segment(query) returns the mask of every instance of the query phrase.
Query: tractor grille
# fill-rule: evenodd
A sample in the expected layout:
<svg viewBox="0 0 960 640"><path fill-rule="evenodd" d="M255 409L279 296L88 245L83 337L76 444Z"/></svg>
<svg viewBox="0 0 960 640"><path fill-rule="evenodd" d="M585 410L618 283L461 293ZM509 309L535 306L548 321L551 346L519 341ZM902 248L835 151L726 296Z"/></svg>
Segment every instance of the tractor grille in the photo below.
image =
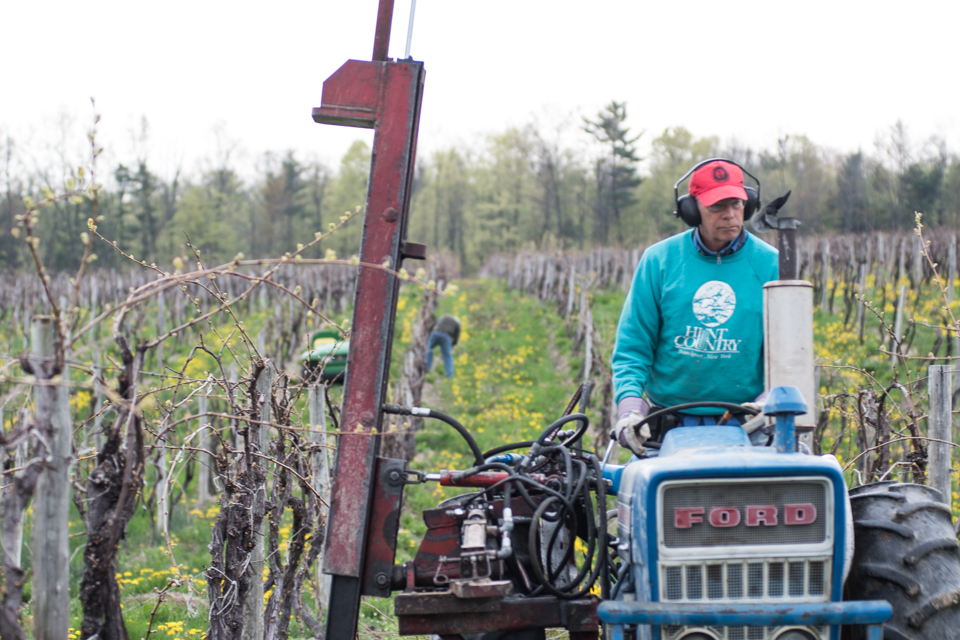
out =
<svg viewBox="0 0 960 640"><path fill-rule="evenodd" d="M830 600L830 557L792 559L788 558L743 561L682 563L660 562L660 602L762 602L766 603L787 602L822 602ZM715 627L711 630L722 640L766 640L774 637L781 629L770 627ZM678 626L662 627L668 639L675 637L687 628ZM807 629L822 638L827 638L827 626Z"/></svg>
<svg viewBox="0 0 960 640"><path fill-rule="evenodd" d="M708 563L660 563L660 600L664 602L741 601L757 600L765 602L796 599L806 602L828 601L830 596L829 576L830 558L809 559L781 559L758 561L743 561Z"/></svg>

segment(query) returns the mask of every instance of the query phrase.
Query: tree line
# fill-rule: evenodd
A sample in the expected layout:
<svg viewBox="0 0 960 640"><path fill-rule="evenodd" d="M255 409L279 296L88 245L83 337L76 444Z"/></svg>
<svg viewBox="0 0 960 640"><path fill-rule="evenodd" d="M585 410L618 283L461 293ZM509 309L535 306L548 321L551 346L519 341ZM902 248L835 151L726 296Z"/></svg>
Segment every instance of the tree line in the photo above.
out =
<svg viewBox="0 0 960 640"><path fill-rule="evenodd" d="M761 180L765 201L792 190L788 213L803 220L806 229L818 233L901 231L912 227L915 211L922 211L929 226L955 226L960 220L955 203L960 199L960 158L938 137L916 144L901 121L878 134L874 150L838 153L803 136L782 136L772 148L755 149L714 136L698 137L680 125L655 135L638 129L630 118L626 104L614 101L595 115L553 126L535 122L488 135L474 143L438 149L417 158L408 237L454 257L465 272L474 272L494 253L562 246L583 250L602 246L631 247L683 229L673 217L673 183L699 160L722 155L738 162ZM272 255L293 251L364 202L370 161L370 146L357 140L334 168L291 152L262 154L253 176L243 176L230 152L221 152L201 170L189 175L179 169L163 178L147 153L99 170L101 234L140 262L170 264L177 255L186 261L188 242L215 260ZM25 266L28 255L9 233L24 210L24 197L40 198L46 189L63 190L81 178L67 168L31 169L14 140L0 140L0 230L0 263L13 270ZM58 201L41 212L52 223L43 225L40 252L53 270L74 269L81 259L90 200ZM322 257L328 249L343 255L357 252L362 223L354 220L322 247L313 248L311 257ZM109 247L97 249L99 265L121 268L128 259Z"/></svg>

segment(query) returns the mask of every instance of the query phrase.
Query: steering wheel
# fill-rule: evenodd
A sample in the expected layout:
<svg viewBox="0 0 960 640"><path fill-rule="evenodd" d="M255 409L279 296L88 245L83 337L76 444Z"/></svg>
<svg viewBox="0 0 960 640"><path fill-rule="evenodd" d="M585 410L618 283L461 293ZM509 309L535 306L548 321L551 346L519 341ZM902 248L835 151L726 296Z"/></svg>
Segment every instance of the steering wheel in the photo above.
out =
<svg viewBox="0 0 960 640"><path fill-rule="evenodd" d="M746 413L752 416L760 415L761 410L739 404L717 401L702 401L698 402L684 403L662 408L646 416L639 422L634 427L638 435L641 427L654 419L669 413L678 412L687 409L709 407L722 408L734 413ZM611 432L611 438L603 457L602 464L606 464L610 458L618 442ZM659 449L660 442L647 441L645 445L649 448Z"/></svg>
<svg viewBox="0 0 960 640"><path fill-rule="evenodd" d="M746 413L752 416L758 415L761 411L752 407L747 407L739 404L717 401L703 401L699 402L684 403L663 408L649 414L633 427L638 434L642 426L654 419L667 414L679 412L688 409L709 407L726 409L732 413Z"/></svg>

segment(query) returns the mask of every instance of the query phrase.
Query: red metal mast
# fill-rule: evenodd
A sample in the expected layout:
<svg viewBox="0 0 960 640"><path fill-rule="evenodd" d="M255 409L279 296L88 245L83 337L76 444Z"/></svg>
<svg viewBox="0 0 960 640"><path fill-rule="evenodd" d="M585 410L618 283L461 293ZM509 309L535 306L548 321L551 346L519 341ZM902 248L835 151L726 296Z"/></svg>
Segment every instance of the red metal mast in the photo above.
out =
<svg viewBox="0 0 960 640"><path fill-rule="evenodd" d="M358 275L336 465L331 494L331 506L325 543L323 571L333 576L326 625L326 640L353 640L356 636L361 595L381 592L384 586L368 584L365 556L382 423L399 286L397 278L379 269L361 269ZM360 255L361 262L380 264L388 260L391 267L398 270L404 257L423 259L425 247L405 242L406 227L425 70L421 62L387 59L394 0L380 0L372 62L349 60L323 83L322 106L313 110L313 119L318 123L375 129L375 133Z"/></svg>

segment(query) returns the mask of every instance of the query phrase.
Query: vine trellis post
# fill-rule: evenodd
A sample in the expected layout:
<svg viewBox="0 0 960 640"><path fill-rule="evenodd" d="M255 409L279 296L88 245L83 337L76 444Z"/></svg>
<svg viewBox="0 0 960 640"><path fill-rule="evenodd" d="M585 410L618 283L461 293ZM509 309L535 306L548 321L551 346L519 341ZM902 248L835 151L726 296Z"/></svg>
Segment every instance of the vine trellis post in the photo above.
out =
<svg viewBox="0 0 960 640"><path fill-rule="evenodd" d="M33 560L34 638L44 640L67 637L70 625L69 606L69 508L71 496L69 474L72 443L72 425L69 402L69 373L67 367L56 374L55 319L48 316L35 316L32 322L30 365L39 383L34 388L35 421L38 432L45 441L43 449L44 461L34 496L34 507L32 556Z"/></svg>
<svg viewBox="0 0 960 640"><path fill-rule="evenodd" d="M264 636L264 595L263 572L265 559L264 546L267 524L265 517L261 523L261 535L256 536L254 549L250 557L248 572L251 581L244 608L244 620L242 640L262 640ZM268 451L270 426L272 411L272 390L275 372L273 364L270 360L265 360L255 384L256 393L254 400L254 421L250 428L250 448L258 454L266 455ZM257 490L253 503L253 509L262 516L265 510L266 498L266 480ZM251 463L266 466L262 459L254 459Z"/></svg>
<svg viewBox="0 0 960 640"><path fill-rule="evenodd" d="M929 444L929 466L930 486L940 491L946 504L952 506L952 419L952 367L948 365L933 365L928 367L928 382L929 404L928 436L932 439Z"/></svg>
<svg viewBox="0 0 960 640"><path fill-rule="evenodd" d="M323 385L318 382L309 387L309 398L310 439L314 447L313 458L311 466L314 472L312 483L315 490L327 504L321 501L318 505L318 510L320 517L326 520L329 510L330 473L326 427L326 414L323 406L325 389ZM322 612L328 600L331 580L331 576L322 572L322 556L317 559L315 570L315 578L317 586L316 597L318 611Z"/></svg>
<svg viewBox="0 0 960 640"><path fill-rule="evenodd" d="M200 436L200 448L205 451L209 451L213 441L209 434L209 420L207 416L208 402L207 395L209 388L209 382L207 387L201 389L198 395L198 405ZM210 466L215 463L209 454L201 452L199 456L198 495L198 503L204 507L209 501Z"/></svg>

